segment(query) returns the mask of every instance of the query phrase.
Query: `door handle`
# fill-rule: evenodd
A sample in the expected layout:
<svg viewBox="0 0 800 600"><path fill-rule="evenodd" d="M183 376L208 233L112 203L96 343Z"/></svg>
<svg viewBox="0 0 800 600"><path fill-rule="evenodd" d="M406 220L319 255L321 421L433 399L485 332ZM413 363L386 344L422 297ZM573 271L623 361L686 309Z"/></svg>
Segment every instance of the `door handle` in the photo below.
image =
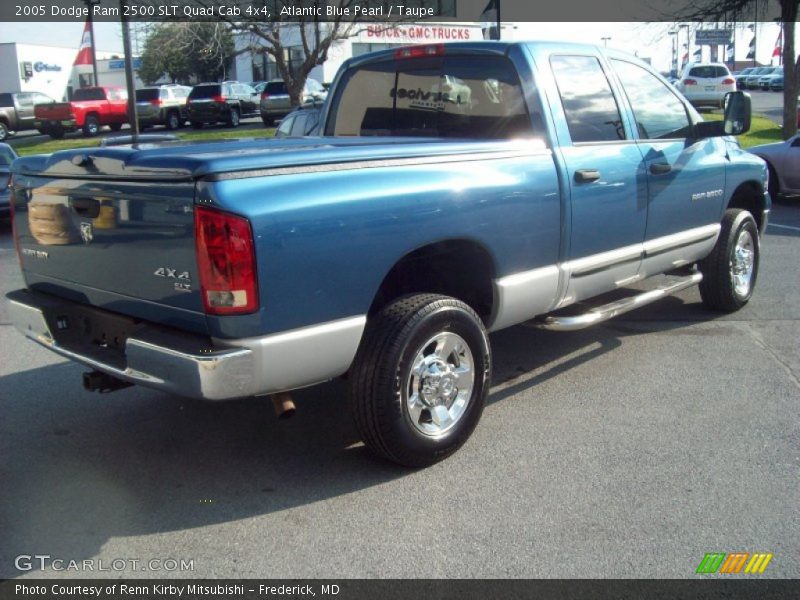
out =
<svg viewBox="0 0 800 600"><path fill-rule="evenodd" d="M575 171L574 177L576 182L581 183L586 183L596 181L600 179L600 174L599 170L593 169L580 169Z"/></svg>
<svg viewBox="0 0 800 600"><path fill-rule="evenodd" d="M655 175L659 175L668 173L672 170L672 166L667 163L652 163L649 167L650 173Z"/></svg>

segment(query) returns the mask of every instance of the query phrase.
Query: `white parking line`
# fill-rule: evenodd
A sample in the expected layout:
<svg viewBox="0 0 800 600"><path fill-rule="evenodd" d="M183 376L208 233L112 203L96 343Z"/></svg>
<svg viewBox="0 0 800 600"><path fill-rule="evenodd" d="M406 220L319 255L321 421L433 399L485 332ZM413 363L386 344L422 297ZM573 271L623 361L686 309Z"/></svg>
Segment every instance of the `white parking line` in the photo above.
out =
<svg viewBox="0 0 800 600"><path fill-rule="evenodd" d="M800 227L794 226L784 225L772 223L768 223L768 227L773 227L787 229L795 231L800 231Z"/></svg>

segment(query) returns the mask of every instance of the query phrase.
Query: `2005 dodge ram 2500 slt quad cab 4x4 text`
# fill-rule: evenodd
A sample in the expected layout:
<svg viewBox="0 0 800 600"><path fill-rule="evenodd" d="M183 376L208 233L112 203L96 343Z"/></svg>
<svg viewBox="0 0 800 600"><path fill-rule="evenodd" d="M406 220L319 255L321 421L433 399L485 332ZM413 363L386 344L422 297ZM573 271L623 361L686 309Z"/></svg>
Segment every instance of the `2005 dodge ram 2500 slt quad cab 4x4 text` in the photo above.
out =
<svg viewBox="0 0 800 600"><path fill-rule="evenodd" d="M585 45L487 42L406 47L351 58L340 69L320 117L322 137L150 144L64 151L16 160L12 180L15 239L27 288L9 294L11 320L25 335L57 353L88 366L85 387L105 391L134 383L185 396L211 400L270 395L277 404L291 401L287 392L347 374L351 407L359 432L368 448L397 463L421 467L448 456L464 443L480 419L490 382L492 357L488 333L528 320L551 330L581 329L698 283L704 304L720 311L735 311L750 300L758 271L760 238L770 207L765 164L730 137L750 128L750 97L735 91L727 96L724 121L706 122L678 92L648 66L630 56ZM649 290L575 313L576 304L642 279L667 274Z"/></svg>

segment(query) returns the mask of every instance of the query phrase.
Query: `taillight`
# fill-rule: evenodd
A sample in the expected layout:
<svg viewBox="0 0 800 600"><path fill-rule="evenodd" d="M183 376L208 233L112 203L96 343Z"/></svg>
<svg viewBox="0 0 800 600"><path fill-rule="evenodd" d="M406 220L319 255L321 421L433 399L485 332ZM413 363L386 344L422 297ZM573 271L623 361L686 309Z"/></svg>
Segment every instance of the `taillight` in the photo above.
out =
<svg viewBox="0 0 800 600"><path fill-rule="evenodd" d="M260 98L261 100L265 100L269 98L269 93L268 93L265 91L264 90L261 94Z"/></svg>
<svg viewBox="0 0 800 600"><path fill-rule="evenodd" d="M211 98L212 102L221 103L225 103L226 101L226 97L222 95L216 95Z"/></svg>
<svg viewBox="0 0 800 600"><path fill-rule="evenodd" d="M445 49L443 44L432 44L428 45L417 45L398 48L394 53L394 59L399 59L416 58L430 56L440 56L444 54Z"/></svg>
<svg viewBox="0 0 800 600"><path fill-rule="evenodd" d="M684 80L684 85L697 85L697 81L692 79L688 79Z"/></svg>
<svg viewBox="0 0 800 600"><path fill-rule="evenodd" d="M731 78L727 78L722 81L723 86L724 85L726 85L735 84L735 80Z"/></svg>
<svg viewBox="0 0 800 600"><path fill-rule="evenodd" d="M222 315L250 313L258 310L258 297L254 243L250 224L247 219L205 207L195 207L196 251L204 309L206 313Z"/></svg>
<svg viewBox="0 0 800 600"><path fill-rule="evenodd" d="M160 99L153 99L149 101L150 104L154 106L161 106L162 102L162 100Z"/></svg>

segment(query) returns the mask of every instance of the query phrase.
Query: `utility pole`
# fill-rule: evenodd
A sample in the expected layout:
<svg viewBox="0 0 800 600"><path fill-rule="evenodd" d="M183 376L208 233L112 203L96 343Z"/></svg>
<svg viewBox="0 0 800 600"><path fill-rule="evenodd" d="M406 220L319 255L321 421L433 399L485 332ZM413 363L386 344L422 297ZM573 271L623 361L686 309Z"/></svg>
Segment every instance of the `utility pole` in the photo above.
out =
<svg viewBox="0 0 800 600"><path fill-rule="evenodd" d="M93 7L100 4L101 0L84 0L87 6L88 12L87 19L90 28L91 44L91 52L93 72L93 86L99 86L96 53L96 46L93 16Z"/></svg>
<svg viewBox="0 0 800 600"><path fill-rule="evenodd" d="M124 59L125 69L126 84L128 95L128 112L132 134L132 143L138 143L139 129L138 118L136 108L135 85L130 37L129 23L125 16L125 10L126 0L119 0L123 40Z"/></svg>

